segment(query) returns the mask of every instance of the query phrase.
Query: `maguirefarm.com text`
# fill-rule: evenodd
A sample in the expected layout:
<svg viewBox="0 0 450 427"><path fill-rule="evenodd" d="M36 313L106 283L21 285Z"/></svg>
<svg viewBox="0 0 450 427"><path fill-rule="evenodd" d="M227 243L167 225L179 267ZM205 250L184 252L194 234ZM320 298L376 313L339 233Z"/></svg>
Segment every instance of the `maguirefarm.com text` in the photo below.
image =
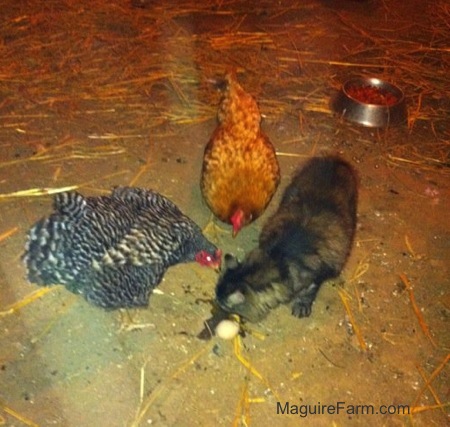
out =
<svg viewBox="0 0 450 427"><path fill-rule="evenodd" d="M276 415L296 415L304 418L315 415L338 415L342 414L351 415L406 415L410 414L410 406L405 404L391 405L381 405L377 406L369 404L367 405L358 405L348 404L344 401L339 401L333 404L323 404L319 402L316 404L294 404L290 402L277 402L276 407Z"/></svg>

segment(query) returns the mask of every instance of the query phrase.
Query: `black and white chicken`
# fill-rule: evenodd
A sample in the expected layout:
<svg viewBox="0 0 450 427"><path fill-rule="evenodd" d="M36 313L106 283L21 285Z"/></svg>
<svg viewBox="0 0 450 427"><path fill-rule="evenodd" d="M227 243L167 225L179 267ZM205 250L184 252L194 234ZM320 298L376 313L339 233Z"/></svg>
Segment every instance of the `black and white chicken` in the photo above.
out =
<svg viewBox="0 0 450 427"><path fill-rule="evenodd" d="M221 251L204 237L199 226L181 212L175 204L160 194L150 190L128 187L116 187L110 196L86 197L74 191L57 194L54 199L54 212L36 223L29 232L23 259L27 269L28 280L38 285L62 284L71 292L83 295L90 303L104 308L113 309L147 306L150 293L161 281L165 272L170 266L180 263L195 261L202 265L217 268L221 261Z"/></svg>

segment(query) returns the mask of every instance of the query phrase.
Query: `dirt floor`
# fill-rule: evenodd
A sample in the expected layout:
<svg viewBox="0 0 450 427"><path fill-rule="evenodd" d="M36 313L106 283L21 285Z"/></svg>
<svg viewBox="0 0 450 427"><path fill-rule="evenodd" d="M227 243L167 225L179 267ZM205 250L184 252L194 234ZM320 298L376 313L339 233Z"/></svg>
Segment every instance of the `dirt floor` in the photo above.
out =
<svg viewBox="0 0 450 427"><path fill-rule="evenodd" d="M3 1L0 31L0 248L0 425L11 426L348 426L444 426L449 418L449 406L450 114L450 8L447 1L344 0L159 2L141 1ZM219 95L211 81L230 67L236 67L241 84L257 98L264 116L263 127L276 147L282 173L281 186L265 215L233 239L229 233L212 236L222 249L242 257L256 242L261 225L278 204L280 195L297 165L314 154L336 152L352 162L361 176L358 227L354 249L340 280L323 285L309 319L292 318L288 307L280 307L261 323L252 326L241 341L201 341L196 337L210 313L217 273L190 263L172 267L147 308L123 313L98 309L62 287L40 288L27 282L21 261L27 229L51 210L51 197L45 189L59 191L72 186L89 195L105 194L113 185L132 185L152 188L166 195L202 227L211 215L200 194L199 179L203 150L215 126ZM375 76L395 82L407 93L409 122L386 129L363 128L332 115L328 102L345 79L354 76ZM396 414L402 405L410 405L411 415ZM301 415L307 404L316 414Z"/></svg>

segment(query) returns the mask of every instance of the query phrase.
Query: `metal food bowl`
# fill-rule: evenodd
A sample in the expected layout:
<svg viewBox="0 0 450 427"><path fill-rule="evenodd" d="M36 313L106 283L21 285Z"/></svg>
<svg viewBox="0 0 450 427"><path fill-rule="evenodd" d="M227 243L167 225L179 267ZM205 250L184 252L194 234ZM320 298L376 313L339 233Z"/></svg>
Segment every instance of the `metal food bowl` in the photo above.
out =
<svg viewBox="0 0 450 427"><path fill-rule="evenodd" d="M361 124L368 127L385 127L405 122L407 118L406 102L404 94L401 89L394 85L377 78L355 78L345 82L337 96L331 101L331 109L347 120Z"/></svg>

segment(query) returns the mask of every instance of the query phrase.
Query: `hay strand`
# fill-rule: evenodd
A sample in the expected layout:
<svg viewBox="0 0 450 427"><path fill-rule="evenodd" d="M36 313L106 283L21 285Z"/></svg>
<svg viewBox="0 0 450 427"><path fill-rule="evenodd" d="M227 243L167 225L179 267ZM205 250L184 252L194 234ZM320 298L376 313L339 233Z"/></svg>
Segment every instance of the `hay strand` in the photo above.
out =
<svg viewBox="0 0 450 427"><path fill-rule="evenodd" d="M236 357L239 361L247 370L250 373L261 381L274 395L279 400L280 400L277 394L272 387L268 381L242 354L242 340L239 334L233 340L234 353Z"/></svg>
<svg viewBox="0 0 450 427"><path fill-rule="evenodd" d="M130 427L138 427L143 418L157 398L168 389L172 381L179 378L191 366L202 356L212 348L212 344L208 343L190 358L181 364L179 366L167 379L159 384L152 392L145 402L141 402L137 410L136 415ZM141 370L146 368L145 367L148 362L148 359L142 366L140 371L139 396L143 396L142 388L142 384L145 378L145 371L143 375Z"/></svg>
<svg viewBox="0 0 450 427"><path fill-rule="evenodd" d="M367 345L363 337L360 329L354 318L349 302L349 298L344 291L340 290L338 290L339 295L343 304L349 320L352 326L354 332L358 340L360 347L363 351L367 351Z"/></svg>
<svg viewBox="0 0 450 427"><path fill-rule="evenodd" d="M70 186L55 188L35 188L24 190L20 190L15 192L4 194L0 194L0 199L7 199L25 197L37 197L51 195L63 192L75 190L80 187L77 185Z"/></svg>
<svg viewBox="0 0 450 427"><path fill-rule="evenodd" d="M450 360L450 354L447 354L445 358L432 373L420 390L416 398L411 405L412 408L415 408L426 389L427 389L431 386L430 385L443 369L445 366ZM444 405L448 407L448 404ZM437 405L438 408L441 405Z"/></svg>
<svg viewBox="0 0 450 427"><path fill-rule="evenodd" d="M409 253L413 260L414 259L418 259L418 257L411 245L408 235L404 235L406 236L404 238L406 247Z"/></svg>
<svg viewBox="0 0 450 427"><path fill-rule="evenodd" d="M20 228L16 226L6 231L1 234L0 235L0 242L7 239L16 233L19 229Z"/></svg>
<svg viewBox="0 0 450 427"><path fill-rule="evenodd" d="M30 293L20 300L7 307L2 311L0 311L0 316L4 316L12 314L22 308L49 293L52 292L61 287L60 285L55 285L55 286L40 288Z"/></svg>
<svg viewBox="0 0 450 427"><path fill-rule="evenodd" d="M423 369L418 365L416 365L416 367L424 382L427 386L428 389L432 395L436 403L432 408L428 407L428 410L433 409L440 408L443 414L446 415L445 410L444 411L445 406L441 401L438 395L432 386ZM418 409L417 405L412 409ZM417 404L417 402L414 403ZM424 407L419 407L422 408Z"/></svg>
<svg viewBox="0 0 450 427"><path fill-rule="evenodd" d="M15 418L17 420L29 427L39 427L39 425L23 415L19 413L10 407L5 404L1 399L0 401L0 406L3 411L8 414Z"/></svg>
<svg viewBox="0 0 450 427"><path fill-rule="evenodd" d="M411 304L420 326L422 330L425 335L429 340L433 346L433 347L437 348L437 344L431 334L427 324L421 311L417 305L413 289L409 280L405 274L401 273L399 276L406 288L408 292Z"/></svg>
<svg viewBox="0 0 450 427"><path fill-rule="evenodd" d="M232 424L233 427L238 427L242 425L246 426L246 427L250 425L250 401L248 387L248 383L249 382L245 381L236 410L236 414Z"/></svg>

